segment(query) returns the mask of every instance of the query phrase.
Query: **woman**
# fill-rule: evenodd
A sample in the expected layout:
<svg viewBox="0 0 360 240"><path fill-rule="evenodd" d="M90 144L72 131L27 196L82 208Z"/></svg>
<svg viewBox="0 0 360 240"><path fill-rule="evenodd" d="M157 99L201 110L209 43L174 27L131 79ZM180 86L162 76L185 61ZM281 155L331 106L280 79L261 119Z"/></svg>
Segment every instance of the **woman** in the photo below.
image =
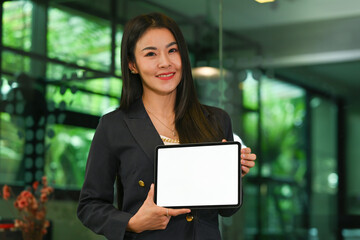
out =
<svg viewBox="0 0 360 240"><path fill-rule="evenodd" d="M154 13L136 17L126 24L123 35L121 51L123 85L120 108L102 117L95 134L89 154L84 184L80 196L78 216L85 226L109 239L173 239L221 239L218 224L218 214L229 217L238 209L212 210L169 209L157 206L153 201L154 187L152 183L154 178L153 172L154 150L157 145L233 140L232 130L229 116L223 111L217 108L204 106L197 101L186 44L180 29L174 21L163 14ZM254 165L255 156L248 147L242 150L242 170L244 176ZM116 179L117 185L118 208L113 207L114 193L113 187Z"/></svg>

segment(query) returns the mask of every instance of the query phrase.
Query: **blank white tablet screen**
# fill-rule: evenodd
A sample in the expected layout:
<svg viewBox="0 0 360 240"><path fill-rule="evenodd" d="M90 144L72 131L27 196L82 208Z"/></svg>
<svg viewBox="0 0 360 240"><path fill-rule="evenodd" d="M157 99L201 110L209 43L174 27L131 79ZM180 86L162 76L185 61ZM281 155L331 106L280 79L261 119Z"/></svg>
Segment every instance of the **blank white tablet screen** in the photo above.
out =
<svg viewBox="0 0 360 240"><path fill-rule="evenodd" d="M184 147L166 148L159 148L157 154L157 193L156 200L157 205L165 207L208 206L212 206L235 205L239 204L239 144L221 144L219 145L205 145Z"/></svg>

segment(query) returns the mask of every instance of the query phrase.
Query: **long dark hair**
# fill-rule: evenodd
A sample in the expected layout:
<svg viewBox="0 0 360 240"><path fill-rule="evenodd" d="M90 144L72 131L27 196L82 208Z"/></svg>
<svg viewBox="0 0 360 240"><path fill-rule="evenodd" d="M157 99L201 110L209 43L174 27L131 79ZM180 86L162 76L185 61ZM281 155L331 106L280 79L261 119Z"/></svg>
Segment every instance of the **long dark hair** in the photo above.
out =
<svg viewBox="0 0 360 240"><path fill-rule="evenodd" d="M150 13L152 14L141 15L134 18L126 24L123 34L121 46L121 63L123 83L120 105L120 109L127 111L131 104L136 100L142 96L143 89L141 79L139 74L131 74L129 67L129 62L136 62L134 51L138 39L150 28L166 28L173 34L178 46L182 63L182 78L177 88L175 107L175 127L178 132L180 141L182 143L206 142L213 141L220 141L224 136L215 120L210 120L205 117L203 107L199 102L196 93L192 76L190 63L187 46L181 30L173 19L161 13Z"/></svg>

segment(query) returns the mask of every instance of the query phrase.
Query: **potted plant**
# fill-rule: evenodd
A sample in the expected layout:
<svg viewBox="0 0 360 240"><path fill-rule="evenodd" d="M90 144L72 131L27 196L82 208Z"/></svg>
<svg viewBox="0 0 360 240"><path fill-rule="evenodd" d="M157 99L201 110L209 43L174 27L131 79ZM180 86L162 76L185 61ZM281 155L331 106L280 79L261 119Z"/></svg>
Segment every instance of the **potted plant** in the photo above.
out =
<svg viewBox="0 0 360 240"><path fill-rule="evenodd" d="M17 211L19 216L14 222L14 227L21 230L24 240L42 240L45 233L46 235L49 222L46 218L46 204L48 201L49 197L53 192L53 188L48 186L47 179L44 175L41 180L41 184L39 181L35 181L30 188L21 192L16 198L14 202L14 206ZM4 185L2 191L2 195L3 199L8 200L13 196L15 196L12 190L8 185Z"/></svg>

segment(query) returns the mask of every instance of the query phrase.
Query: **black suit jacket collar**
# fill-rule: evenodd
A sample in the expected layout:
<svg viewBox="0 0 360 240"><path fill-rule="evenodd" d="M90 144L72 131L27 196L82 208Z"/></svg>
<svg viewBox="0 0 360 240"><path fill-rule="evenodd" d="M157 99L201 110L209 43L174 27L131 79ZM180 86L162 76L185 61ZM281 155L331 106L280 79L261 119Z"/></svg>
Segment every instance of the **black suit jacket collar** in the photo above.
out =
<svg viewBox="0 0 360 240"><path fill-rule="evenodd" d="M148 115L144 106L141 98L137 99L131 106L127 112L127 118L124 119L131 133L135 139L144 151L148 157L151 162L154 163L154 151L157 145L164 145L159 135L151 121ZM202 105L202 109L205 116L208 120L211 114L206 106Z"/></svg>
<svg viewBox="0 0 360 240"><path fill-rule="evenodd" d="M146 111L141 99L139 99L133 103L127 112L127 118L124 119L131 133L136 141L146 154L150 161L154 164L154 151L157 145L164 145L159 135L151 121Z"/></svg>

